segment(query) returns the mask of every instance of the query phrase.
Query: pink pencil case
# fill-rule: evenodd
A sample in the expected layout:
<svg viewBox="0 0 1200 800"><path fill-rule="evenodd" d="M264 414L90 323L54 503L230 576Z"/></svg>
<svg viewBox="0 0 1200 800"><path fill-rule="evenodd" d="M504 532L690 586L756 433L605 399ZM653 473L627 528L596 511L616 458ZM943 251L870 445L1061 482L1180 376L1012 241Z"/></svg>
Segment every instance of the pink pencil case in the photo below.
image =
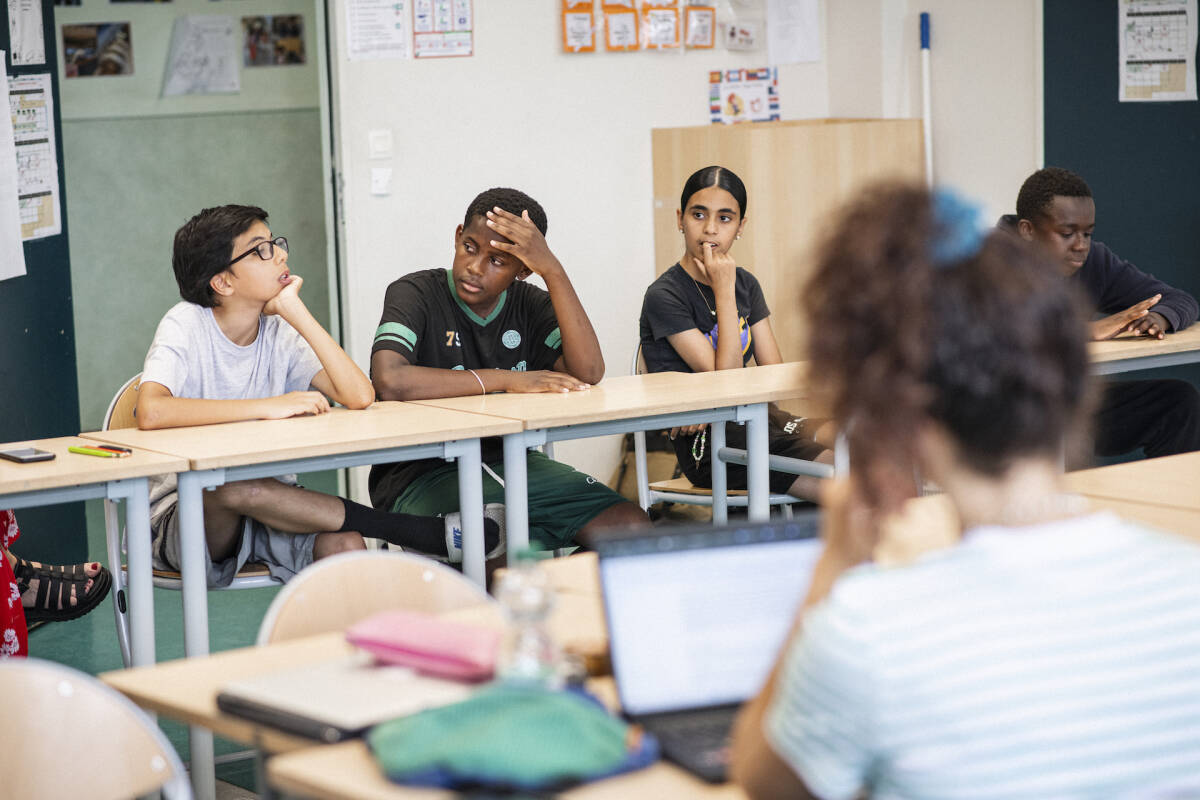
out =
<svg viewBox="0 0 1200 800"><path fill-rule="evenodd" d="M433 676L469 681L483 681L493 677L501 635L499 631L468 624L449 621L415 611L393 610L374 615L351 626L345 634L349 642L369 652L382 662L409 667Z"/></svg>

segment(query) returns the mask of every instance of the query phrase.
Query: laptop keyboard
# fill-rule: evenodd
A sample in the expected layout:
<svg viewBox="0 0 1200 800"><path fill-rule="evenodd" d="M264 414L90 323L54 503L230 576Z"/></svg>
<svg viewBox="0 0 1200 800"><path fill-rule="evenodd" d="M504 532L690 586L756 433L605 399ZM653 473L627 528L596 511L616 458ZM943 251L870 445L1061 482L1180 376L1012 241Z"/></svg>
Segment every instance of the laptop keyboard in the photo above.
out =
<svg viewBox="0 0 1200 800"><path fill-rule="evenodd" d="M670 753L688 753L703 766L718 767L728 762L728 749L732 719L728 709L715 709L710 712L690 712L682 715L655 719L652 729L659 739L664 751Z"/></svg>

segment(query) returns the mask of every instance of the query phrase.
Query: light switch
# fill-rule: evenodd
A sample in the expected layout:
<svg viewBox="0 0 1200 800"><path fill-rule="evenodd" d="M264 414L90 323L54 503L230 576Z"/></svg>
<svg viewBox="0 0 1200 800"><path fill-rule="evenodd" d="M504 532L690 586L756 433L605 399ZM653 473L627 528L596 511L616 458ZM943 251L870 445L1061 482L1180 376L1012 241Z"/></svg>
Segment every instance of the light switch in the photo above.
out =
<svg viewBox="0 0 1200 800"><path fill-rule="evenodd" d="M393 154L393 138L391 129L376 129L369 131L368 135L369 141L369 158L373 159L390 158Z"/></svg>
<svg viewBox="0 0 1200 800"><path fill-rule="evenodd" d="M389 195L391 190L391 183L393 170L389 167L376 167L371 169L371 194L379 196Z"/></svg>

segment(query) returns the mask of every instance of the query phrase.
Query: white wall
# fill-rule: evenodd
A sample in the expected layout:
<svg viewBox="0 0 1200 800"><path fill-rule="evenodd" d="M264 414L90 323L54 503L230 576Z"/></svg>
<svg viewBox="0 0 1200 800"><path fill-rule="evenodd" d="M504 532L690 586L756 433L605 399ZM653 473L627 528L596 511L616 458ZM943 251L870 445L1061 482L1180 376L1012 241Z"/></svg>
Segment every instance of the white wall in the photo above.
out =
<svg viewBox="0 0 1200 800"><path fill-rule="evenodd" d="M476 54L468 59L348 62L343 31L344 0L335 0L332 31L337 151L344 182L344 298L347 350L365 366L387 283L408 271L450 264L452 233L471 197L486 187L509 184L524 189L545 205L550 221L549 242L568 269L596 327L611 376L626 373L633 348L642 293L654 275L650 128L708 124L706 73L713 68L764 65L766 51L565 55L560 51L558 0L475 0ZM983 199L996 214L1010 206L1021 179L1035 168L1033 70L1035 0L930 0L922 5L906 0L823 0L821 20L826 57L820 62L780 68L781 111L785 119L831 116L918 116L920 107L917 12L930 9L934 16L935 161L939 177ZM556 456L605 479L617 461L616 443L560 444ZM390 128L395 138L396 157L374 163L367 158L368 130ZM396 180L390 197L369 195L370 166L393 166Z"/></svg>

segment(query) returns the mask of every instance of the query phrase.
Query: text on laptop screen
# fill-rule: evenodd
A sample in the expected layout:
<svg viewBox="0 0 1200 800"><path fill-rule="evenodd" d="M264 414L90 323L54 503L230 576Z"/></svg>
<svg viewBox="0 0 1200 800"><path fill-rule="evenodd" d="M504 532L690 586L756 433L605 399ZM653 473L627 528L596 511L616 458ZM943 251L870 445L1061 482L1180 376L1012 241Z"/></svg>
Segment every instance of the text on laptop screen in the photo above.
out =
<svg viewBox="0 0 1200 800"><path fill-rule="evenodd" d="M806 594L820 546L819 539L796 539L602 558L601 567L614 671L624 711L632 715L741 702L759 691Z"/></svg>

